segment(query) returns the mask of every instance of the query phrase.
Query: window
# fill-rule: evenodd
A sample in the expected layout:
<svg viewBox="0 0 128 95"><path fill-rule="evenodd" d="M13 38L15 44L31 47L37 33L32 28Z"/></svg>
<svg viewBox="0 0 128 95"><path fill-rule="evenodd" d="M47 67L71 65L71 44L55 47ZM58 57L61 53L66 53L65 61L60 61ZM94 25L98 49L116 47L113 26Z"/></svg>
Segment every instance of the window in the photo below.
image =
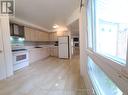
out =
<svg viewBox="0 0 128 95"><path fill-rule="evenodd" d="M128 8L127 3L128 5L128 0L87 0L87 16L88 30L88 34L86 40L88 40L88 48L84 48L86 49L85 57L89 57L88 60L88 75L89 75L94 88L97 95L123 95L123 93L127 93L127 88L128 82L124 80L127 80L128 70L127 72L128 66L128 65L125 64L128 63L128 37L128 14L127 10ZM90 59L93 58L94 60ZM95 59L95 64L94 62ZM102 68L99 67L101 66Z"/></svg>
<svg viewBox="0 0 128 95"><path fill-rule="evenodd" d="M88 59L88 70L90 78L92 81L92 83L94 87L95 91L97 95L123 95L123 93L113 82L99 67L89 58Z"/></svg>
<svg viewBox="0 0 128 95"><path fill-rule="evenodd" d="M95 0L95 12L96 18L95 16L96 24L96 36L96 52L97 52L108 57L117 61L121 63L126 64L127 47L128 31L128 21L127 16L128 18L128 11L127 13L128 5L127 7L128 1L128 0ZM122 7L119 7L120 6Z"/></svg>
<svg viewBox="0 0 128 95"><path fill-rule="evenodd" d="M92 48L93 47L92 44L93 43L92 40L93 42L92 35L93 35L92 32L92 9L91 5L92 7L92 2L90 1L88 2L87 11L88 9L87 13L88 19L87 18L88 24L88 48Z"/></svg>

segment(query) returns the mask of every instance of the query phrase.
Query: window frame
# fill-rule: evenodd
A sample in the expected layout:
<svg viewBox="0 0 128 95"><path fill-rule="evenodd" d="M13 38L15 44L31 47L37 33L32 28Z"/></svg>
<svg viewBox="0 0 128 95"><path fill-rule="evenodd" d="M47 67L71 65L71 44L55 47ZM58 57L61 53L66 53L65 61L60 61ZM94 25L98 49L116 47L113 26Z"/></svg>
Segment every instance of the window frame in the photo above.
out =
<svg viewBox="0 0 128 95"><path fill-rule="evenodd" d="M87 17L88 17L89 14L91 17L88 19L87 19L87 23L89 22L89 20L93 26L93 18L91 15L93 14L92 9L92 7L90 8L89 6L91 5L92 6L92 0L86 0L88 1L87 4L87 10L88 10L92 11L90 12L87 11ZM87 34L87 48L92 51L93 51L93 37L94 36L91 36L91 41L92 47L89 46L89 32L91 32L92 35L93 35L93 28L92 27L91 31L88 31ZM90 28L88 24L87 24L87 30ZM90 14L90 13L91 13L92 14ZM91 20L92 21L90 21L90 20Z"/></svg>
<svg viewBox="0 0 128 95"><path fill-rule="evenodd" d="M128 69L128 38L127 40L127 49L126 60L126 66Z"/></svg>
<svg viewBox="0 0 128 95"><path fill-rule="evenodd" d="M93 30L92 32L95 32L91 34L93 34L93 39L92 37L93 41L93 45L94 43L93 47L93 51L100 55L105 57L106 58L116 62L118 65L119 63L119 67L120 65L124 67L124 65L126 65L125 66L128 70L128 38L127 41L127 48L126 59L126 63L127 64L123 64L117 60L111 57L109 57L100 53L96 52L96 7L95 9L96 5L96 0L90 0L93 4L92 3L93 10L94 8L92 16L95 18L92 19L93 21L92 20L93 24L92 23L93 27L92 31ZM128 72L127 71L127 73L128 73Z"/></svg>
<svg viewBox="0 0 128 95"><path fill-rule="evenodd" d="M128 40L127 43L127 48L126 61L126 65L125 66L121 64L123 63L119 63L121 62L115 60L112 58L106 56L97 52L96 51L96 35L95 37L96 33L96 30L95 32L96 28L95 26L96 24L96 20L95 22L94 17L95 15L92 17L90 17L94 19L91 19L92 21L92 26L93 24L92 28L93 28L91 32L92 32L92 44L93 44L91 49L88 45L89 45L88 42L89 44L88 37L88 32L90 31L87 31L87 46L88 48L87 49L96 53L96 54L101 56L109 60L111 60L111 64L112 63L111 65L114 65L113 67L115 67L115 65L116 65L117 69L120 69L118 67L122 66L124 69L125 67L128 68ZM94 5L95 5L95 0L91 0L89 1L94 1ZM93 11L92 15L96 13L94 12ZM116 63L116 64L114 64L113 63L113 62ZM92 6L93 7L95 7L96 6ZM95 8L94 9L94 11L95 11ZM92 3L91 5L93 5ZM92 10L91 9L91 11L92 11Z"/></svg>
<svg viewBox="0 0 128 95"><path fill-rule="evenodd" d="M96 14L95 5L96 7L96 2L95 2L96 0L88 0L88 4L89 2L89 1L93 2L91 4L92 8L91 12L92 10L92 18L91 16L92 20L91 18L92 22L91 20L93 26L92 27L92 48L89 48L88 43L89 43L88 38L88 32L89 32L87 29L87 39L86 37L87 43L87 49L86 47L85 51L88 57L90 57L94 62L96 64L109 76L109 78L113 80L116 85L117 83L117 85L124 93L128 93L128 38L127 41L127 47L126 62L125 66L121 64L120 63L120 62L115 61L112 59L101 54L96 52L96 30L95 32L96 28L96 23L95 16L96 18L95 12ZM86 12L87 10L86 14L89 10L87 9ZM88 25L88 22L87 23ZM88 27L87 28L88 30Z"/></svg>
<svg viewBox="0 0 128 95"><path fill-rule="evenodd" d="M97 91L94 92L98 94L98 95L102 95L101 89L98 87L99 83L97 86L97 82L95 79L93 80L94 76L95 77L93 73L89 71L90 66L87 68L89 72L87 73L90 75L90 79L92 82L94 87ZM97 68L101 68L100 69L112 82L121 90L117 84L112 80L114 79L111 79L111 78L108 74L103 71L105 70L102 70L102 69L99 65L94 62L92 58L88 57L88 62L90 58L93 62L93 64L95 64L99 67ZM90 64L88 63L87 63L88 65ZM95 84L95 82L96 82L96 83ZM122 92L123 92L123 91L122 90Z"/></svg>
<svg viewBox="0 0 128 95"><path fill-rule="evenodd" d="M101 68L102 68L102 69L110 79L112 79L113 82L124 92L126 92L126 89L128 85L127 80L128 82L127 78L126 80L125 77L122 76L120 72L122 71L122 68L119 66L114 62L110 60L103 57L104 56L99 55L96 53L89 50L86 50L87 56L91 58L94 62L96 64ZM116 65L111 65L112 63ZM116 69L119 68L119 70ZM117 67L112 67L115 66Z"/></svg>
<svg viewBox="0 0 128 95"><path fill-rule="evenodd" d="M125 64L117 59L111 56L109 56L103 53L98 52L95 50L95 52L111 60L116 61L117 62L117 64L123 65L122 66L127 66L127 58L126 58ZM107 23L111 23L111 22L107 22ZM127 57L127 53L126 53L126 57ZM116 22L115 24L117 24ZM94 25L95 27L96 25ZM95 38L95 40L97 39ZM128 49L128 46L127 49ZM96 23L95 24L96 24ZM95 29L96 30L96 29ZM96 36L95 36L96 37Z"/></svg>

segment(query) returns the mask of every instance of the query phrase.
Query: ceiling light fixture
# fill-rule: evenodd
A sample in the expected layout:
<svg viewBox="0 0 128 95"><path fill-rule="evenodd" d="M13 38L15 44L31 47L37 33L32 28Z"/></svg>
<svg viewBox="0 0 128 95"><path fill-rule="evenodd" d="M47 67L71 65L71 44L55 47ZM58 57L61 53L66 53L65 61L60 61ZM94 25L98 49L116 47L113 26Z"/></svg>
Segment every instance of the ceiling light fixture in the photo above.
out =
<svg viewBox="0 0 128 95"><path fill-rule="evenodd" d="M56 29L57 28L59 28L59 25L56 24L52 27Z"/></svg>

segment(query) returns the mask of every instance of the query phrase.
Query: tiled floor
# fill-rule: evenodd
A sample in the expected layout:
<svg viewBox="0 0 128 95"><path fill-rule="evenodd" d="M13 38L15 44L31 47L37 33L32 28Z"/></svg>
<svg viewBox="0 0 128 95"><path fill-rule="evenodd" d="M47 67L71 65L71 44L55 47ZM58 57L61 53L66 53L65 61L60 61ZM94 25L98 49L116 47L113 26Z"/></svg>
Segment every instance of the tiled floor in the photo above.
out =
<svg viewBox="0 0 128 95"><path fill-rule="evenodd" d="M80 76L79 65L79 56L75 56L71 59L73 60L65 60L52 57L50 57L44 60L31 64L30 66L16 72L15 75L5 80L1 81L0 82L0 95L86 95L86 91L84 85Z"/></svg>

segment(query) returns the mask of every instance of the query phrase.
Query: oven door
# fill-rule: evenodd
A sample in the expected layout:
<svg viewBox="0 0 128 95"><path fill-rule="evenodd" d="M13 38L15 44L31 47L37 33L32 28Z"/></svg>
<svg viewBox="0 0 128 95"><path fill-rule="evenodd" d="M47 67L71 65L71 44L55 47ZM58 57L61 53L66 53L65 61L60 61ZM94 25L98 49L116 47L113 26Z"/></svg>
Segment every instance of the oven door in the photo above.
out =
<svg viewBox="0 0 128 95"><path fill-rule="evenodd" d="M26 52L17 52L13 53L13 56L14 64L17 64L23 62L28 61L28 52L24 51Z"/></svg>

